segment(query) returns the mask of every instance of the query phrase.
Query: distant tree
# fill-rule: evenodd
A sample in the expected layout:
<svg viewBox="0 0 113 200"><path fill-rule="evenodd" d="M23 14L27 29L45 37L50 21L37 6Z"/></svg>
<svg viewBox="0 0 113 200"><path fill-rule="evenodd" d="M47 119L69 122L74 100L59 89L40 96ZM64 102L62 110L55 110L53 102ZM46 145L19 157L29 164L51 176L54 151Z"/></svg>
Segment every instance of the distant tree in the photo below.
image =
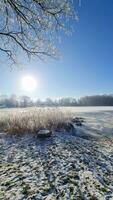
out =
<svg viewBox="0 0 113 200"><path fill-rule="evenodd" d="M19 105L18 99L16 95L11 95L11 97L7 99L8 104L7 107L18 107Z"/></svg>
<svg viewBox="0 0 113 200"><path fill-rule="evenodd" d="M55 32L63 30L66 30L67 25L69 26L68 20L76 16L73 7L73 0L0 0L0 50L7 55L10 60L14 63L16 62L16 58L19 53L23 50L27 55L29 57L33 56L37 56L42 59L44 55L45 56L56 56L57 51L54 45L54 39L56 39L56 35Z"/></svg>
<svg viewBox="0 0 113 200"><path fill-rule="evenodd" d="M46 106L53 106L54 105L54 101L50 98L46 98L45 103Z"/></svg>
<svg viewBox="0 0 113 200"><path fill-rule="evenodd" d="M78 100L78 105L81 106L113 106L113 95L96 95L92 96L87 96L83 97Z"/></svg>
<svg viewBox="0 0 113 200"><path fill-rule="evenodd" d="M43 104L43 102L39 99L37 99L35 103L36 106L42 106Z"/></svg>
<svg viewBox="0 0 113 200"><path fill-rule="evenodd" d="M8 96L6 95L0 95L0 107L6 107Z"/></svg>
<svg viewBox="0 0 113 200"><path fill-rule="evenodd" d="M67 98L63 98L59 99L59 105L64 106L76 106L77 104L77 102L75 98L65 97Z"/></svg>
<svg viewBox="0 0 113 200"><path fill-rule="evenodd" d="M28 107L32 106L32 102L30 97L26 96L21 96L20 99L20 107Z"/></svg>

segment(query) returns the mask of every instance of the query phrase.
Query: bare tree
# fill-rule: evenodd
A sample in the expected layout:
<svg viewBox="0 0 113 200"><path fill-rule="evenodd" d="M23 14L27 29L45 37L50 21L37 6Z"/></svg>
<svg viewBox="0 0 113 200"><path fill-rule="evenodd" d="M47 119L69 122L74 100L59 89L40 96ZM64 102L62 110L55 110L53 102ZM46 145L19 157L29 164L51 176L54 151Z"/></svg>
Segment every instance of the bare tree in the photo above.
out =
<svg viewBox="0 0 113 200"><path fill-rule="evenodd" d="M38 56L39 58L43 58L43 56L51 56L55 57L57 53L54 43L56 35L56 32L60 31L65 29L69 23L69 20L74 17L75 19L75 13L73 8L73 4L72 0L0 0L0 50L7 55L10 60L14 63L16 62L16 57L22 50L26 53L28 57L34 56Z"/></svg>

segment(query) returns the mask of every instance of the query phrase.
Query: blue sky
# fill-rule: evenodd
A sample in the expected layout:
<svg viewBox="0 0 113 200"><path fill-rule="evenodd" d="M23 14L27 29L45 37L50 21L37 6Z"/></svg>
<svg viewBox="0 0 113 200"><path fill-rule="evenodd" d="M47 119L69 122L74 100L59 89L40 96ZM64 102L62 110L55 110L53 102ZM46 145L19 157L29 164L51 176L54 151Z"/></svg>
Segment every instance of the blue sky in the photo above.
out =
<svg viewBox="0 0 113 200"><path fill-rule="evenodd" d="M77 8L79 17L79 22L73 23L74 31L73 35L69 37L62 34L62 41L58 46L62 54L62 58L58 60L48 59L47 63L38 60L32 61L26 64L23 70L16 69L16 68L11 71L7 66L7 64L0 63L0 94L15 94L20 95L24 94L32 97L43 98L50 97L54 98L59 97L65 97L69 96L74 97L78 97L86 95L113 93L113 0L82 0L81 7ZM21 81L22 77L28 75L32 75L37 79L39 83L39 87L33 92L27 92L22 90L21 85Z"/></svg>

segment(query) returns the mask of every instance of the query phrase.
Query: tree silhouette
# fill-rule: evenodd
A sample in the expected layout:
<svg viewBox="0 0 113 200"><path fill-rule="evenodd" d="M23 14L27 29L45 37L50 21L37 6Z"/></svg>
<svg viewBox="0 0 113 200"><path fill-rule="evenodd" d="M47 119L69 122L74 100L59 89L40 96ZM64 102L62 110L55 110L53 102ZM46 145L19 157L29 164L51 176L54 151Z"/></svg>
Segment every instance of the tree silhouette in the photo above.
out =
<svg viewBox="0 0 113 200"><path fill-rule="evenodd" d="M57 49L56 49L54 44L56 39L56 33L61 30L65 31L69 23L69 19L75 18L75 12L74 12L72 0L1 0L0 3L0 50L7 55L9 59L14 63L16 63L16 59L20 52L23 51L27 54L28 57L37 56L42 59L45 56L51 56L56 57L57 53Z"/></svg>

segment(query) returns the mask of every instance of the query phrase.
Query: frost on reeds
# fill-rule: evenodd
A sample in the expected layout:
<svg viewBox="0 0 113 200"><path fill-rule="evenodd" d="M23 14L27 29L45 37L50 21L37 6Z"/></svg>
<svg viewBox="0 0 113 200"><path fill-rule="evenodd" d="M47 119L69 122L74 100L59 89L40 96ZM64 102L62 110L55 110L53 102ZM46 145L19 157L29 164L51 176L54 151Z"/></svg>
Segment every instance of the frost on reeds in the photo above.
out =
<svg viewBox="0 0 113 200"><path fill-rule="evenodd" d="M24 133L37 133L39 130L44 129L55 130L58 126L60 124L65 122L69 120L70 116L70 113L64 111L59 108L21 108L23 109L18 108L16 109L6 109L0 110L0 131L6 132L9 133L21 134Z"/></svg>

